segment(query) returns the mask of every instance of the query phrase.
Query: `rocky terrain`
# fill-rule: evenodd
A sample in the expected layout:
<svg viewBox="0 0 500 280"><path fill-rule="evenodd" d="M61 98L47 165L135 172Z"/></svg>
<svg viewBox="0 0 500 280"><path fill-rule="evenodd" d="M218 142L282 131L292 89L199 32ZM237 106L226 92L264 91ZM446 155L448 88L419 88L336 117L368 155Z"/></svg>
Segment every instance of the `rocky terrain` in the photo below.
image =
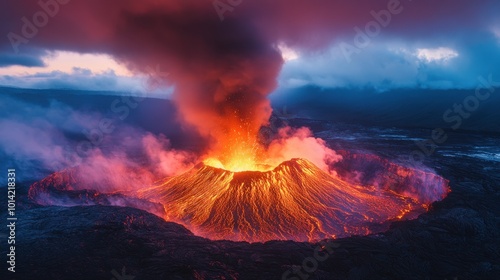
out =
<svg viewBox="0 0 500 280"><path fill-rule="evenodd" d="M196 236L185 228L138 209L112 206L93 205L71 207L41 206L27 199L28 181L18 186L18 190L16 252L16 274L2 270L0 279L254 279L487 279L497 279L500 274L500 154L498 146L500 136L490 134L449 132L448 141L437 147L432 155L425 158L424 164L436 170L439 175L449 180L451 191L445 199L432 204L429 211L412 220L393 223L388 231L368 236L357 236L315 243L284 241L272 241L264 243L213 241ZM327 123L296 120L295 124L313 126L316 133L337 149L362 151L386 158L397 159L418 149L413 139L428 139L431 131L414 129L410 130L373 128L367 129L350 126L333 126ZM6 238L7 230L1 229L2 239ZM6 247L1 246L1 255L6 256ZM3 211L1 219L5 221L6 215Z"/></svg>

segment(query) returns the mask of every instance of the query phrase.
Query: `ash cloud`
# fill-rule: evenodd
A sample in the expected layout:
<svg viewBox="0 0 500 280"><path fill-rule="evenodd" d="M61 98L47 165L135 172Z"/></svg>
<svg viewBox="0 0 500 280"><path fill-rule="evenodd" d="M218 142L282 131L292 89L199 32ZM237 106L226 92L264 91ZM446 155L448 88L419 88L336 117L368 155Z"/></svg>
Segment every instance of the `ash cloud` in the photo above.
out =
<svg viewBox="0 0 500 280"><path fill-rule="evenodd" d="M370 13L397 7L404 15L392 18L391 24L384 29L381 38L394 38L411 41L440 39L450 43L457 37L451 32L461 26L467 32L483 28L493 21L498 2L486 1L481 5L467 1L375 1L347 2L314 0L306 2L296 0L262 1L246 1L239 5L221 21L211 1L161 1L150 0L139 3L132 1L74 1L58 5L58 11L43 28L37 28L36 35L28 45L48 49L108 53L136 72L143 72L145 68L160 64L163 71L170 74L165 82L175 86L174 99L179 109L181 119L187 124L194 127L212 143L207 153L218 155L223 162L234 157L248 157L252 151L241 152L242 147L253 147L260 127L266 124L272 111L267 97L277 86L276 82L283 60L277 46L282 43L305 52L316 52L325 49L333 42L349 39L355 26L362 26L374 19ZM7 4L8 14L3 14L8 22L0 31L6 32L22 32L19 18L25 16L29 19L42 8L34 2L11 2ZM2 46L10 44L7 40Z"/></svg>
<svg viewBox="0 0 500 280"><path fill-rule="evenodd" d="M378 36L385 39L396 39L403 41L445 43L459 44L464 41L462 37L474 37L499 23L495 13L500 4L494 0L483 1L479 4L468 1L400 1L396 0L347 2L314 0L306 3L298 0L256 1L245 1L224 15L225 20L221 21L211 1L164 1L146 0L139 4L132 1L80 1L76 0L60 6L58 11L45 26L37 28L36 36L25 46L30 48L63 49L84 52L99 52L108 53L120 59L132 68L138 70L137 66L163 64L171 73L195 70L210 74L209 67L232 62L228 59L266 57L279 42L311 53L327 48L331 43L347 41L355 36L353 28L357 26L362 27L374 19L371 13L398 7L402 14L393 15L390 22ZM0 30L2 34L16 33L22 35L23 17L29 19L43 8L35 2L19 2L9 1L2 11L3 24ZM2 49L8 49L11 45L6 35L1 42ZM54 1L47 0L43 3L58 3ZM269 61L275 58L270 54ZM172 81L178 81L172 76ZM254 63L259 64L258 58Z"/></svg>
<svg viewBox="0 0 500 280"><path fill-rule="evenodd" d="M58 12L44 25L39 27L28 43L20 45L21 55L27 48L45 50L65 50L86 53L108 53L135 72L143 73L146 69L160 65L163 72L170 73L164 82L175 87L173 97L179 111L179 117L188 126L193 127L211 143L205 153L220 155L222 160L233 157L236 146L251 147L261 126L267 124L271 111L268 95L277 87L277 78L284 61L277 46L281 43L307 53L319 52L336 42L352 39L354 26L362 26L373 19L370 11L380 11L390 5L402 5L404 15L394 18L390 25L382 31L380 38L416 41L441 40L446 43L460 42L454 32L461 27L467 34L493 23L500 4L496 1L482 1L481 5L468 1L364 1L360 2L279 0L275 1L245 1L232 12L227 14L222 22L214 9L212 1L164 1L148 0L139 2L130 0L120 1L74 0L64 4L58 4ZM27 152L19 157L45 157L63 164L69 140L55 131L49 135L44 134L53 130L52 124L42 123L36 127L23 125L22 119L13 118L6 121L2 127L17 127L17 139L23 135L32 135L41 141L22 140L18 143L3 142L7 155L15 157L16 144L26 148ZM112 135L122 143L120 152L114 153L100 150L88 152L106 165L105 159L118 159L107 164L126 172L128 166L136 168L136 163L126 161L134 147L141 147L143 153L149 149L146 145L161 146L169 152L168 141L162 138L152 141L145 132L131 128L121 128ZM35 1L8 1L0 13L5 24L0 27L0 34L22 34L24 16L29 20L43 8ZM0 43L2 51L12 45L7 36ZM39 147L42 151L46 146L56 147L47 154L37 154ZM150 161L158 163L168 157L155 155ZM189 156L175 150L173 158ZM102 145L115 143L107 138ZM119 164L123 159L131 165ZM62 3L48 0L42 3ZM169 171L153 169L160 173Z"/></svg>

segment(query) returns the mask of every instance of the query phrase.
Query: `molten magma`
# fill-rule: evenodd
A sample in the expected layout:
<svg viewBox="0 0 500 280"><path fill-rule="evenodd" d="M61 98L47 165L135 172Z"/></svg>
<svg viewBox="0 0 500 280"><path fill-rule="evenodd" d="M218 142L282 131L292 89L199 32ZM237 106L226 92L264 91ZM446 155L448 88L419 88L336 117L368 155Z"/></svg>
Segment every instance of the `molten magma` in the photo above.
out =
<svg viewBox="0 0 500 280"><path fill-rule="evenodd" d="M258 140L260 128L268 123L272 110L268 96L276 86L275 78L278 74L282 63L281 55L275 48L268 46L263 46L257 50L247 47L251 41L242 34L237 34L243 36L235 36L223 41L230 44L234 49L228 53L221 52L218 46L213 50L214 56L191 65L210 65L208 72L205 68L187 69L181 73L171 73L178 82L173 96L182 120L186 123L196 128L200 134L208 140L210 144L204 158L212 162L218 162L226 169L234 171L255 170L262 170L259 166L259 157L263 157L261 145ZM227 33L225 32L219 36L226 38ZM211 41L215 39L211 37L206 39Z"/></svg>
<svg viewBox="0 0 500 280"><path fill-rule="evenodd" d="M196 234L213 239L223 239L252 242L274 240L290 240L309 241L332 237L340 237L355 234L367 234L371 232L371 228L389 220L398 219L415 210L423 210L418 202L392 193L348 184L326 173L307 160L294 159L283 163L270 171L262 172L254 171L234 172L201 164L197 165L189 172L160 181L152 187L141 190L138 195L143 198L164 204L166 214L165 219L183 224Z"/></svg>
<svg viewBox="0 0 500 280"><path fill-rule="evenodd" d="M212 149L208 155L203 161L207 165L235 172L248 171L270 171L283 162L293 158L303 158L307 159L324 171L330 172L330 164L337 162L343 158L328 147L324 140L315 137L310 129L306 127L296 128L287 126L279 129L278 132L266 147L249 134L241 132L235 129L232 132L236 135L228 139L223 138L216 144L223 149Z"/></svg>
<svg viewBox="0 0 500 280"><path fill-rule="evenodd" d="M259 163L258 156L263 153L263 149L255 137L253 137L246 132L239 129L234 129L226 135L232 141L219 141L220 151L217 151L217 156L210 155L202 161L207 165L236 172L243 171L266 171L270 169L270 166ZM212 150L211 155L215 152Z"/></svg>
<svg viewBox="0 0 500 280"><path fill-rule="evenodd" d="M84 165L55 173L32 185L28 196L39 204L64 206L85 205L109 205L135 207L160 216L169 221L181 223L196 234L213 239L226 239L240 241L266 241L275 239L305 241L312 241L323 238L348 236L354 234L366 234L383 231L388 228L391 220L410 219L425 211L428 204L444 198L449 191L447 180L433 173L399 166L371 156L350 156L344 152L344 159L335 165L339 175L330 175L314 164L304 159L295 159L283 162L272 170L263 172L255 171L235 172L210 166L200 163L185 173L167 177L148 187L133 181L132 171L107 170L108 176L96 176ZM112 177L123 177L124 180L115 181Z"/></svg>

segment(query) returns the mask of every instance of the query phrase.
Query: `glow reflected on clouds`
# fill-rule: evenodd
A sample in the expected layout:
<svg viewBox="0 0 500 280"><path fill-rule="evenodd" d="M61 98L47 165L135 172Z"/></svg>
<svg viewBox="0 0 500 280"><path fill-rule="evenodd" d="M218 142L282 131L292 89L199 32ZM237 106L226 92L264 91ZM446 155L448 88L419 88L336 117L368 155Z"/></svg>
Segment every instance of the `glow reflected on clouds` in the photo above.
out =
<svg viewBox="0 0 500 280"><path fill-rule="evenodd" d="M49 55L45 56L43 59L45 66L39 67L12 66L8 67L0 68L0 75L18 76L29 75L34 75L43 72L50 72L57 71L67 73L72 73L74 68L78 68L87 69L96 74L99 74L112 71L117 75L122 76L133 76L133 74L124 66L115 61L111 56L103 54L82 54L74 52L60 51L49 52Z"/></svg>
<svg viewBox="0 0 500 280"><path fill-rule="evenodd" d="M476 49L470 51L466 48L457 49L444 45L431 46L421 44L410 44L397 40L387 41L374 42L368 47L353 55L351 62L346 59L338 45L333 45L327 51L311 53L302 53L297 59L286 61L280 74L279 85L282 89L289 88L296 88L306 86L315 86L323 88L369 88L379 91L384 91L397 88L428 88L437 89L472 88L477 84L476 73L482 69L484 64L479 62L479 54L489 53L491 45L480 52Z"/></svg>
<svg viewBox="0 0 500 280"><path fill-rule="evenodd" d="M299 53L295 50L291 48L284 44L280 44L277 46L280 51L283 58L285 62L295 60L299 58Z"/></svg>
<svg viewBox="0 0 500 280"><path fill-rule="evenodd" d="M416 56L421 60L428 62L445 62L459 56L458 52L450 48L444 47L440 47L438 48L420 48L416 50Z"/></svg>
<svg viewBox="0 0 500 280"><path fill-rule="evenodd" d="M492 28L492 31L495 36L496 36L499 41L500 44L500 26L496 26Z"/></svg>

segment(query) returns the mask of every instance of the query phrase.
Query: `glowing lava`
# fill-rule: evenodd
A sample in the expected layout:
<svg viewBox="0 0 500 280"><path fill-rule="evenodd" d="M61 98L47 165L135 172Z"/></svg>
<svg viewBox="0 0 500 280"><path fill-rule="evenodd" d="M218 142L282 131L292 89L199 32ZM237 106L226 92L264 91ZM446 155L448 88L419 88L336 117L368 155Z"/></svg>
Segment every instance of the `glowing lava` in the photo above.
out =
<svg viewBox="0 0 500 280"><path fill-rule="evenodd" d="M235 172L200 164L184 174L165 179L150 187L139 192L139 197L164 204L166 214L165 219L183 224L196 234L214 239L225 239L239 241L266 241L275 239L307 241L330 237L338 237L356 234L369 234L371 225L379 225L388 220L402 218L405 214L421 207L416 201L387 192L352 185L331 176L305 159L294 159L283 163L270 171L263 172L255 171Z"/></svg>
<svg viewBox="0 0 500 280"><path fill-rule="evenodd" d="M271 168L268 166L256 163L258 162L257 155L262 154L264 149L254 136L240 129L229 129L233 131L226 136L230 138L226 141L219 141L217 142L218 150L212 150L211 153L203 162L208 165L236 172L241 171L265 171ZM235 127L239 127L237 123ZM254 132L256 136L258 132Z"/></svg>

